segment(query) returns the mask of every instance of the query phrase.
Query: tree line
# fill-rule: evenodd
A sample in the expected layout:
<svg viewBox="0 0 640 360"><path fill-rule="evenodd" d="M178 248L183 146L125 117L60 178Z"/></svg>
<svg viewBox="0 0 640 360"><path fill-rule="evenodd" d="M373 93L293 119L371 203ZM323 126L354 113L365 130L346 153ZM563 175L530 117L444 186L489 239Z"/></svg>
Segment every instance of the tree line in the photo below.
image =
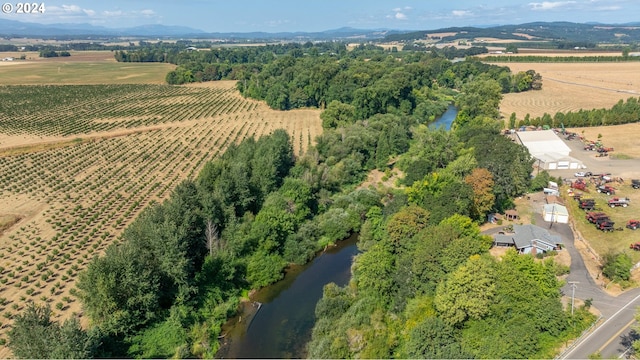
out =
<svg viewBox="0 0 640 360"><path fill-rule="evenodd" d="M492 55L481 58L482 60L490 63L493 62L505 63L514 62L537 63L598 63L625 62L640 61L640 57L636 56L626 56L622 55L618 56L605 56L601 55L585 56L556 56L558 57L550 56L528 55L509 56L507 55Z"/></svg>
<svg viewBox="0 0 640 360"><path fill-rule="evenodd" d="M561 112L551 115L545 112L542 116L533 118L527 113L523 119L518 120L516 114L512 113L509 119L509 127L512 129L522 126L546 126L559 128L560 127L586 127L616 125L638 122L640 118L640 98L630 97L626 101L621 99L614 106L609 109L598 109L571 111L565 113Z"/></svg>

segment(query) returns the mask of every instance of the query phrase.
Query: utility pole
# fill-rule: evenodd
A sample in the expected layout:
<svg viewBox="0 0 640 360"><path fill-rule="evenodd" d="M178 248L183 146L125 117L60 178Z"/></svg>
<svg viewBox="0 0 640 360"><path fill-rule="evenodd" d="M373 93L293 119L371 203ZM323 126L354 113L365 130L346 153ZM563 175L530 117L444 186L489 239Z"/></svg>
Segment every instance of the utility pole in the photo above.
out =
<svg viewBox="0 0 640 360"><path fill-rule="evenodd" d="M575 281L569 281L571 282L567 282L571 285L572 290L571 307L571 314L573 317L574 312L574 308L575 290L579 282Z"/></svg>

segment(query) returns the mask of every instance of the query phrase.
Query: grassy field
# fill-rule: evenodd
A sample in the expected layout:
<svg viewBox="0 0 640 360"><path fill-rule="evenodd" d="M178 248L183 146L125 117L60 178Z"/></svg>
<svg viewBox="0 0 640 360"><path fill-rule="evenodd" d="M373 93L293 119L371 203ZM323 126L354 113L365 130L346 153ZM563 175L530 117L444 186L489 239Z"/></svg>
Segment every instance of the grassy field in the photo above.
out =
<svg viewBox="0 0 640 360"><path fill-rule="evenodd" d="M538 117L547 113L552 116L559 112L577 111L581 109L590 110L596 108L610 108L620 100L640 96L640 62L630 62L628 63L496 63L496 65L507 66L514 72L525 71L533 69L542 75L543 86L541 91L530 91L521 93L505 94L500 106L500 112L507 120L514 111L518 119L523 119L527 113L534 117Z"/></svg>
<svg viewBox="0 0 640 360"><path fill-rule="evenodd" d="M588 222L585 217L586 212L578 208L577 202L572 199L566 201L575 222L576 228L579 233L577 235L588 241L591 246L600 257L608 253L626 252L631 256L635 263L640 262L640 252L628 249L630 243L640 242L640 230L632 230L625 228L627 221L631 219L640 220L640 190L636 190L631 187L629 181L624 184L612 184L617 190L615 195L609 196L596 192L593 185L590 186L590 192L583 195L586 198L592 198L596 200L596 204L600 211L606 213L615 223L615 228L622 229L611 232L603 232L597 229L593 224ZM625 208L621 207L611 208L607 206L607 200L615 196L620 197L627 197L631 199L631 205Z"/></svg>
<svg viewBox="0 0 640 360"><path fill-rule="evenodd" d="M54 84L163 84L167 73L175 68L173 64L157 63L119 63L115 61L112 51L72 51L70 57L50 58L39 58L37 53L32 52L0 53L2 57L14 57L18 60L21 55L25 56L27 60L19 60L0 62L0 85L29 85Z"/></svg>
<svg viewBox="0 0 640 360"><path fill-rule="evenodd" d="M28 301L51 304L57 319L64 319L82 310L72 291L77 273L85 268L91 259L106 249L147 205L167 198L173 188L185 179L194 179L206 161L216 157L231 144L251 136L259 137L281 127L290 133L295 155L301 154L321 132L320 110L308 109L284 112L271 110L264 103L243 98L235 88L235 82L226 81L188 86L144 85L126 85L1 87L4 110L0 116L0 205L0 310L0 338L5 338L12 316L22 310ZM20 99L37 94L35 101L48 103L33 111L19 111ZM9 356L7 348L0 348L0 358Z"/></svg>

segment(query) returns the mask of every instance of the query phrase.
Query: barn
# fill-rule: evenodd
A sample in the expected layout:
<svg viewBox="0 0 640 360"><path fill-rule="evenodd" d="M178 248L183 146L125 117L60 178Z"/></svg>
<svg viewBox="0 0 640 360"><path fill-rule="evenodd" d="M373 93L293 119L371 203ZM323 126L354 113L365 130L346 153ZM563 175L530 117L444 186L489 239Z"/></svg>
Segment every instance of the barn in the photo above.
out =
<svg viewBox="0 0 640 360"><path fill-rule="evenodd" d="M570 156L571 149L561 140L553 130L539 130L535 131L520 131L516 132L516 138L518 142L525 146L536 160L539 168L547 170L580 169L585 168L582 162Z"/></svg>

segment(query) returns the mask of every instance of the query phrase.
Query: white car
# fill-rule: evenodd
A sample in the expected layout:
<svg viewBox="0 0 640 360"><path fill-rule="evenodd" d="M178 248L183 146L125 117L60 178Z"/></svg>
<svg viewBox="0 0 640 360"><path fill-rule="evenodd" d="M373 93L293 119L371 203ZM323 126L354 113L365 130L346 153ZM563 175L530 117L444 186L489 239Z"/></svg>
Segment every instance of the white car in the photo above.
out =
<svg viewBox="0 0 640 360"><path fill-rule="evenodd" d="M580 171L582 172L577 172L573 175L576 177L585 177L592 176L592 173L590 172L584 172Z"/></svg>

